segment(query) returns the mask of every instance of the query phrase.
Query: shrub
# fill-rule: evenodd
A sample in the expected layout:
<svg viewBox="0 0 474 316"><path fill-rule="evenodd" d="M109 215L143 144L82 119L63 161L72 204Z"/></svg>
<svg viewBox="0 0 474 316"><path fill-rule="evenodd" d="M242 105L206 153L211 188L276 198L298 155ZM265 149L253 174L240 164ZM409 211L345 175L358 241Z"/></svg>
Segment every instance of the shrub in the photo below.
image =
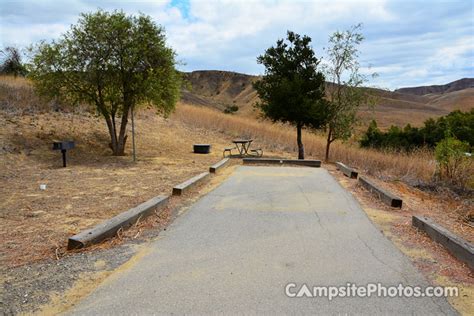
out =
<svg viewBox="0 0 474 316"><path fill-rule="evenodd" d="M438 164L438 174L441 179L447 180L453 184L464 188L470 185L473 176L472 174L473 160L467 153L469 149L469 143L461 141L452 136L449 136L437 143L435 150L435 157Z"/></svg>
<svg viewBox="0 0 474 316"><path fill-rule="evenodd" d="M0 51L0 74L12 75L17 76L26 76L27 72L26 68L22 61L22 57L19 49L15 47L7 47Z"/></svg>
<svg viewBox="0 0 474 316"><path fill-rule="evenodd" d="M239 109L239 107L235 105L231 105L233 106L228 106L224 109L224 113L228 114L232 114L238 111Z"/></svg>
<svg viewBox="0 0 474 316"><path fill-rule="evenodd" d="M389 130L385 132L380 131L377 127L375 121L372 121L367 131L362 136L360 143L361 147L384 148L399 150L412 151L421 147L425 147L434 148L438 142L444 139L446 131L449 130L455 138L467 143L471 146L474 146L474 108L468 112L454 111L445 116L441 117L436 120L432 119L426 120L422 128L412 127L409 123L403 128L395 126L391 126Z"/></svg>

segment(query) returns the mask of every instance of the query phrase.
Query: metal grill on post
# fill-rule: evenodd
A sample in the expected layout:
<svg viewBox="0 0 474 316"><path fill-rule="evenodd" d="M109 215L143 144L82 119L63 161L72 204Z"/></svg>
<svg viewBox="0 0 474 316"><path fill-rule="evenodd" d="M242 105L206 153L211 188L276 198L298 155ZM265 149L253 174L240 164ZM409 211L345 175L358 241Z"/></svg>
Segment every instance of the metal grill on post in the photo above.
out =
<svg viewBox="0 0 474 316"><path fill-rule="evenodd" d="M75 146L75 145L74 141L61 141L57 142L53 142L53 150L61 150L63 163L63 167L66 167L67 163L66 154L67 150L73 149Z"/></svg>

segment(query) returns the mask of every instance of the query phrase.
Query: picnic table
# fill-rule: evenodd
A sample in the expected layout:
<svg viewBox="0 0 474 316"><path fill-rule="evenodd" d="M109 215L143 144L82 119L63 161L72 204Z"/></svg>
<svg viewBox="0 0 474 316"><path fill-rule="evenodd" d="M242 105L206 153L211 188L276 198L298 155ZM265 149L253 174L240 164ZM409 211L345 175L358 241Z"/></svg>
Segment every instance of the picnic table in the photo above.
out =
<svg viewBox="0 0 474 316"><path fill-rule="evenodd" d="M250 146L253 141L253 139L236 139L232 141L235 145L241 156L248 155L248 151Z"/></svg>
<svg viewBox="0 0 474 316"><path fill-rule="evenodd" d="M251 156L262 157L264 151L260 148L255 148L251 150L249 150L250 146L253 141L253 139L236 139L231 142L236 146L234 147L225 148L223 152L223 156L224 158L226 153L229 153L229 157L240 157ZM235 150L233 149L237 149L239 153L238 155L232 155L232 150Z"/></svg>

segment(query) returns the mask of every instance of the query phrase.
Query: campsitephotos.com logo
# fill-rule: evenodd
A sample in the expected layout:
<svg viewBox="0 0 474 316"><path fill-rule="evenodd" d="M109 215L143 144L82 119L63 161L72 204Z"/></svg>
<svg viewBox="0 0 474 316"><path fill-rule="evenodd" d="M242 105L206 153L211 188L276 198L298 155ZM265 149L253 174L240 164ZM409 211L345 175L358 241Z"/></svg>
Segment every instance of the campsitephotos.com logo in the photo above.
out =
<svg viewBox="0 0 474 316"><path fill-rule="evenodd" d="M348 283L343 286L309 286L305 284L298 285L295 283L288 283L285 287L285 295L291 298L326 298L329 300L340 297L342 298L347 297L391 297L389 298L398 297L456 297L459 295L459 291L458 287L427 286L428 287L414 286L409 286L401 284L401 283L395 286L386 286L379 283L370 283L361 286L353 283Z"/></svg>

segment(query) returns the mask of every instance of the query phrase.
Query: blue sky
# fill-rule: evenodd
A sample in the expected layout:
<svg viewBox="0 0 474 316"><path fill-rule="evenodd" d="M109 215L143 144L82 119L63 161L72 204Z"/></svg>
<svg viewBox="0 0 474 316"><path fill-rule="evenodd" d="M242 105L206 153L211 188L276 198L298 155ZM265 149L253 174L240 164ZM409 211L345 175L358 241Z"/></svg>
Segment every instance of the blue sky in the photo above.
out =
<svg viewBox="0 0 474 316"><path fill-rule="evenodd" d="M366 38L361 47L360 61L365 73L378 72L378 77L370 81L369 85L392 89L407 86L434 84L442 84L465 77L474 77L474 2L470 0L421 1L417 0L321 0L309 1L287 0L255 1L251 0L229 1L193 0L149 1L104 1L72 0L54 1L0 0L0 46L13 45L23 47L43 39L48 40L57 38L76 22L81 12L91 12L99 8L107 10L119 9L131 14L141 12L151 16L158 23L165 27L169 44L175 49L182 64L179 68L186 71L209 69L227 70L253 74L263 74L263 68L256 63L256 57L285 35L287 29L311 36L316 54L324 59L323 47L327 45L328 36L336 30L344 30L357 23L363 23L363 32Z"/></svg>

